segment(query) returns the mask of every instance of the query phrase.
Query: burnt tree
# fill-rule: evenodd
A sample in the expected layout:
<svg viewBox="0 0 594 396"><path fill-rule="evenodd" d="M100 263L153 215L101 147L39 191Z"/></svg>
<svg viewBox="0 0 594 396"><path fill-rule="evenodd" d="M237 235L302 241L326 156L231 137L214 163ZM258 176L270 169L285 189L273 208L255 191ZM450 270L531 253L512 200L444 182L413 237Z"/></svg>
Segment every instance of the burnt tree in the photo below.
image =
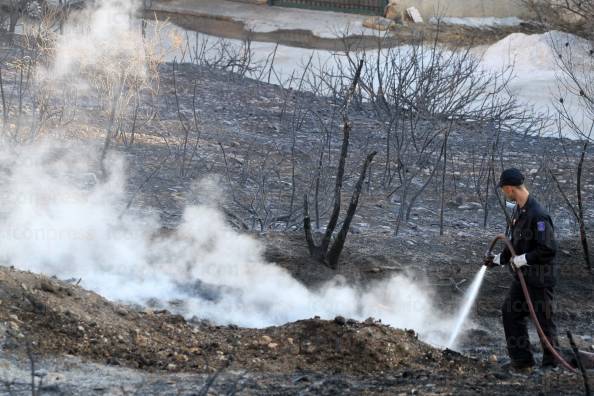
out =
<svg viewBox="0 0 594 396"><path fill-rule="evenodd" d="M343 127L343 138L337 170L334 190L333 207L325 232L319 244L317 244L312 233L311 220L309 212L309 203L307 193L304 197L304 231L310 255L322 263L334 269L338 267L339 258L344 246L352 220L356 211L364 181L369 167L377 152L369 153L362 165L360 173L352 195L348 209L340 230L332 244L332 237L337 226L341 208L341 197L350 133L352 126L348 118L348 109L359 80L364 61L360 60L342 109Z"/></svg>

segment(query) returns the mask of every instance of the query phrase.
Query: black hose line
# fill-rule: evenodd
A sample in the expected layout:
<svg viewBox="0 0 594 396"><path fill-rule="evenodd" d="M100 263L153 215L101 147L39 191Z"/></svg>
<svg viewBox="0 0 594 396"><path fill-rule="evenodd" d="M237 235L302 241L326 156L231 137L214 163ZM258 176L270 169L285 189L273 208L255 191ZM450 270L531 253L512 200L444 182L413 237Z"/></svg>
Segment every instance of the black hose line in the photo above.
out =
<svg viewBox="0 0 594 396"><path fill-rule="evenodd" d="M511 263L512 261L510 258L510 266L517 275L520 282L523 293L529 309L530 316L537 330L539 336L542 343L551 353L560 364L572 372L577 372L575 368L562 357L556 349L555 349L542 329L536 315L535 311L522 271L518 271ZM487 254L492 254L492 251L498 241L502 241L508 248L512 256L512 260L516 256L516 252L511 243L505 235L499 233L493 240L489 246Z"/></svg>

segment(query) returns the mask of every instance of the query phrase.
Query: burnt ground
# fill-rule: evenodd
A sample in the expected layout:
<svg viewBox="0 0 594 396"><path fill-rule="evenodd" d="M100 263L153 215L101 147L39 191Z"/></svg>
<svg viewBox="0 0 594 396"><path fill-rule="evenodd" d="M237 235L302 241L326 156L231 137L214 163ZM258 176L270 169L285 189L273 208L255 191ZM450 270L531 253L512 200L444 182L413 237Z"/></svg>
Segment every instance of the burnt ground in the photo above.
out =
<svg viewBox="0 0 594 396"><path fill-rule="evenodd" d="M187 321L182 317L165 311L137 310L110 302L71 283L3 267L0 271L1 292L2 344L3 357L0 361L5 373L5 391L28 392L29 384L20 378L13 382L9 376L17 371L15 361L26 362L29 357L36 362L45 381L42 390L48 394L113 394L120 387L139 394L192 393L201 389L212 380L214 392L228 393L235 388L243 394L313 393L330 394L393 394L401 392L408 394L505 394L514 393L575 394L580 386L576 376L562 371L536 372L529 375L511 374L501 370L495 361L460 354L454 351L436 349L420 341L413 330L394 329L371 319L361 322L340 317L331 322L314 318L263 329L248 329ZM99 366L78 383L71 381L94 362L109 366L136 368L143 371L131 371L127 381L121 381L108 367ZM115 383L104 385L94 376L111 376ZM64 355L68 364L51 360ZM166 372L187 374L175 376Z"/></svg>
<svg viewBox="0 0 594 396"><path fill-rule="evenodd" d="M211 380L215 393L268 394L490 394L580 394L581 379L564 371L536 372L530 375L510 374L497 368L505 357L499 311L510 277L503 271L488 272L473 318L479 327L465 334L461 355L431 347L418 340L413 332L391 328L373 320L358 322L346 318L328 322L314 318L267 329L224 327L198 321L191 322L172 313L115 304L65 281L0 266L0 318L2 350L0 364L5 374L5 389L27 394L27 343L40 370L45 370L46 394L195 394ZM452 133L444 235L439 236L439 189L432 184L413 206L409 220L403 222L397 236L393 232L399 201L382 185L381 151L366 187L338 271L327 268L309 259L301 233L299 210L289 209L292 140L296 136L297 196L302 196L322 128L311 116L298 131L290 130L290 110L304 102L317 109L333 134L330 151L335 154L340 140L340 127L333 117L335 105L330 100L190 65L179 65L177 76L182 113L190 117L196 80L198 129L196 154L181 173L179 145L182 136L172 88L171 64L162 67L157 121L142 126L132 146L118 139L114 148L127 157L130 172L129 191L134 207L158 209L165 228L176 228L193 184L207 175L218 174L227 195L222 208L239 231L252 233L266 243L266 258L286 268L305 284L313 286L340 274L354 283L364 284L400 271L412 272L430 285L440 309L454 312L480 263L489 239L503 230L504 218L492 196L486 207L473 186L484 182L474 173L491 142L488 133L470 125L458 125ZM582 349L592 349L594 314L592 274L584 270L574 222L542 170L545 160L555 164L555 170L570 186L572 158L579 148L579 143L509 133L504 135L501 160L527 171L532 192L551 210L560 242L561 281L557 289L557 321L565 347L564 329L572 329ZM384 145L373 110L360 103L349 114L354 125L344 195L348 200L360 162L367 151ZM50 119L49 127L66 131L60 136L100 145L107 115L82 101L76 121L62 124ZM586 162L586 185L593 185L592 161ZM330 175L324 182L324 196L333 188ZM322 201L322 222L329 207L329 198ZM274 192L263 197L257 180L264 180L264 190ZM587 223L592 224L592 208L586 208ZM483 228L484 210L490 210Z"/></svg>

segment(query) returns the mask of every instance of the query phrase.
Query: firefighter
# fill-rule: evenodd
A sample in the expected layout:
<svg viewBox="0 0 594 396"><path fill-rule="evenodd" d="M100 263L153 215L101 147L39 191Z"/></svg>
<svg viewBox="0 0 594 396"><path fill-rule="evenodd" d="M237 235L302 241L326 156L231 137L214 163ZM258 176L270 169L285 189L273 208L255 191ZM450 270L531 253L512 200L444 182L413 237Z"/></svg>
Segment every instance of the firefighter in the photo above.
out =
<svg viewBox="0 0 594 396"><path fill-rule="evenodd" d="M509 264L514 277L502 308L502 316L508 353L511 360L509 367L519 371L528 371L536 364L531 351L527 327L529 311L520 283L514 270L521 271L524 275L536 314L544 333L554 347L558 347L556 328L553 318L553 305L554 289L558 276L558 267L555 261L557 246L554 235L554 228L551 218L547 212L529 192L524 183L524 177L518 169L510 168L501 173L499 185L506 199L515 202L511 225L508 230L508 236L518 256L513 257L507 246L499 255L491 255L485 258L485 264L489 267ZM542 367L552 367L556 364L553 356L543 344L543 352Z"/></svg>

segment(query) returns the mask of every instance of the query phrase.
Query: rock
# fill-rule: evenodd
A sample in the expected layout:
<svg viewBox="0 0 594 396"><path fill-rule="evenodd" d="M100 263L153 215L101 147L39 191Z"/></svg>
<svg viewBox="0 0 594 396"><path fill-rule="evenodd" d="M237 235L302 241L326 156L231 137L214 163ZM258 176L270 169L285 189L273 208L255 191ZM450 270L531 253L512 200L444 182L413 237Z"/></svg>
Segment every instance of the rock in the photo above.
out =
<svg viewBox="0 0 594 396"><path fill-rule="evenodd" d="M121 316L126 316L128 315L128 311L125 308L121 307L117 307L116 309L116 313Z"/></svg>
<svg viewBox="0 0 594 396"><path fill-rule="evenodd" d="M37 298L32 294L30 294L26 293L24 296L29 303L30 303L33 308L34 312L37 313L42 314L40 313L45 313L47 309L46 305L43 303Z"/></svg>
<svg viewBox="0 0 594 396"><path fill-rule="evenodd" d="M461 205L456 209L463 210L475 210L481 207L480 203L478 207L477 208L476 203L467 203L465 204Z"/></svg>
<svg viewBox="0 0 594 396"><path fill-rule="evenodd" d="M167 370L171 370L172 371L177 369L177 365L173 363L169 363L167 366Z"/></svg>
<svg viewBox="0 0 594 396"><path fill-rule="evenodd" d="M184 354L176 354L175 357L176 361L182 363L188 362L189 360L188 356L187 356Z"/></svg>
<svg viewBox="0 0 594 396"><path fill-rule="evenodd" d="M396 2L394 1L395 2L390 2L384 9L384 16L388 19L402 24L403 18L404 20L403 15L402 9L398 6Z"/></svg>
<svg viewBox="0 0 594 396"><path fill-rule="evenodd" d="M395 22L389 19L382 17L377 16L373 16L368 18L363 21L363 26L372 29L383 31L389 30L395 28L396 26Z"/></svg>
<svg viewBox="0 0 594 396"><path fill-rule="evenodd" d="M278 348L278 343L276 343L272 342L274 343L269 343L267 346L268 348L273 350Z"/></svg>
<svg viewBox="0 0 594 396"><path fill-rule="evenodd" d="M272 338L270 336L264 335L263 335L260 340L261 345L262 344L266 344L267 345L271 343L272 342Z"/></svg>
<svg viewBox="0 0 594 396"><path fill-rule="evenodd" d="M314 346L310 341L306 341L302 346L300 351L306 354L312 354L316 352L315 344Z"/></svg>
<svg viewBox="0 0 594 396"><path fill-rule="evenodd" d="M346 324L346 319L344 317L339 315L340 316L336 316L334 320L335 323L342 326Z"/></svg>
<svg viewBox="0 0 594 396"><path fill-rule="evenodd" d="M355 225L351 225L349 229L349 232L354 235L357 235L362 233L361 228Z"/></svg>
<svg viewBox="0 0 594 396"><path fill-rule="evenodd" d="M287 343L289 343L291 345L295 344L294 343L294 339L290 337L288 338L287 339Z"/></svg>
<svg viewBox="0 0 594 396"><path fill-rule="evenodd" d="M406 13L412 22L417 23L422 23L424 22L422 17L420 13L417 8L413 7L410 7L406 9Z"/></svg>
<svg viewBox="0 0 594 396"><path fill-rule="evenodd" d="M9 320L10 319L15 322L21 323L23 322L19 320L18 316L14 314L10 314L9 316Z"/></svg>
<svg viewBox="0 0 594 396"><path fill-rule="evenodd" d="M40 290L54 294L58 293L57 292L57 289L53 282L46 280L42 280L40 284Z"/></svg>

